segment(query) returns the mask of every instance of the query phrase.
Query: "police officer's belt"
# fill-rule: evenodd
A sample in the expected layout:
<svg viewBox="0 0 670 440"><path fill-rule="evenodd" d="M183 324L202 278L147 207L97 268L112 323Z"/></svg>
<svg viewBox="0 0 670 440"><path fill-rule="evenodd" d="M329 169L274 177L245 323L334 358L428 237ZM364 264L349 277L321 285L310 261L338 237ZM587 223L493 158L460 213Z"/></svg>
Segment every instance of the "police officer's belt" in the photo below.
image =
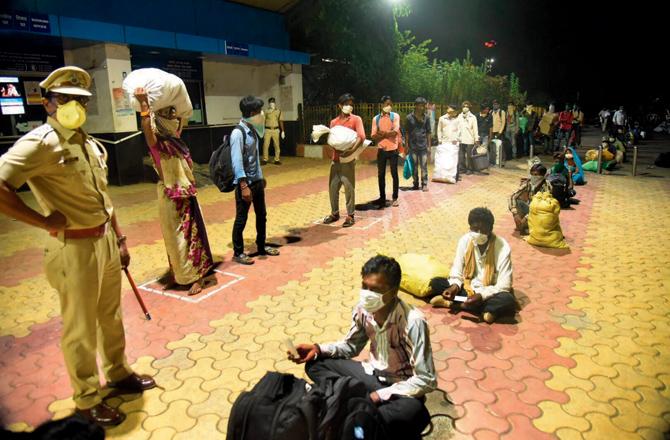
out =
<svg viewBox="0 0 670 440"><path fill-rule="evenodd" d="M68 239L101 238L108 232L109 222L105 222L105 223L99 226L91 228L81 229L66 229L64 232L64 238ZM50 235L54 237L58 236L59 232L50 231Z"/></svg>

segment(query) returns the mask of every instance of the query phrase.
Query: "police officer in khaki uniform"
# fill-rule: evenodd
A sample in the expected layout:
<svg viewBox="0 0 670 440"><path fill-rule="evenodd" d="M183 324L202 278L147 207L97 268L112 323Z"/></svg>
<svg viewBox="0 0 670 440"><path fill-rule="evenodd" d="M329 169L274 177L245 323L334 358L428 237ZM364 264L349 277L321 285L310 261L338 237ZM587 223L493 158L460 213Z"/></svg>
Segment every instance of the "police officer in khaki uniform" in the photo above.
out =
<svg viewBox="0 0 670 440"><path fill-rule="evenodd" d="M156 386L152 378L135 374L130 368L125 357L125 338L120 305L121 269L129 264L130 257L107 190L106 150L80 128L85 121L91 78L87 72L77 67L67 66L54 71L39 85L46 90L43 105L48 115L47 122L19 139L0 159L0 212L31 225L49 231L44 258L47 280L59 293L63 323L62 348L68 373L74 390L73 398L79 414L100 425L116 425L124 421L125 415L102 402L96 357L99 351L108 385L124 392L138 393ZM27 182L44 214L31 209L15 194L15 190Z"/></svg>
<svg viewBox="0 0 670 440"><path fill-rule="evenodd" d="M282 141L285 137L284 123L281 119L281 111L276 106L276 101L274 97L272 97L268 100L269 108L265 113L265 133L263 147L263 153L262 164L265 165L269 160L269 150L271 140L274 144L274 165L281 165L280 156L280 133Z"/></svg>

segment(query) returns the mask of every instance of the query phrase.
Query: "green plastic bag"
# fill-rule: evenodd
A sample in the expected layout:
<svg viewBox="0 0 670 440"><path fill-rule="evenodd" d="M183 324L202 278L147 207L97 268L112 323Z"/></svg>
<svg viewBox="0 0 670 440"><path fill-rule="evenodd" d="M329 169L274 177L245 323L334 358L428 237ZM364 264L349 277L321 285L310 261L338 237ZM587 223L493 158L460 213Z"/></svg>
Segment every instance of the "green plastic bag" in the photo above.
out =
<svg viewBox="0 0 670 440"><path fill-rule="evenodd" d="M414 164L413 163L412 158L410 154L407 154L405 158L403 172L403 176L405 179L409 179L413 177Z"/></svg>
<svg viewBox="0 0 670 440"><path fill-rule="evenodd" d="M584 170L593 172L597 172L597 161L593 160L592 160L583 164L582 167Z"/></svg>

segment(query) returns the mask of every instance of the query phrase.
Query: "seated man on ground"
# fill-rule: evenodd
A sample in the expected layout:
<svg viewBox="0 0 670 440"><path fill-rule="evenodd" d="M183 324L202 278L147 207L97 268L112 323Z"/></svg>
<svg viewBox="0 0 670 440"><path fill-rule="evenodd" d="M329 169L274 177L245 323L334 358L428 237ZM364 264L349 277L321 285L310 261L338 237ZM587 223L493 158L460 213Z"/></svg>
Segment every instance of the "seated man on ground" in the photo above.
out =
<svg viewBox="0 0 670 440"><path fill-rule="evenodd" d="M360 294L360 301L353 310L353 321L346 337L341 342L326 344L301 344L296 347L299 357L288 357L296 363L307 363L305 369L307 374L315 383L320 384L328 379L346 376L353 377L364 383L370 392L369 397L379 408L379 412L386 424L391 439L419 439L422 431L429 424L430 416L424 405L424 395L434 390L437 382L427 323L421 312L398 298L401 275L401 267L393 258L377 255L366 262L362 269L362 288ZM370 344L369 361L361 362L350 360L361 352L369 340Z"/></svg>
<svg viewBox="0 0 670 440"><path fill-rule="evenodd" d="M517 230L523 235L528 235L528 216L530 209L530 203L533 196L539 192L547 192L551 193L552 189L550 183L545 180L547 169L540 163L536 163L530 168L530 178L522 178L520 186L512 195L509 200L508 207L513 216Z"/></svg>
<svg viewBox="0 0 670 440"><path fill-rule="evenodd" d="M481 316L484 321L490 324L500 317L515 315L517 303L512 291L512 274L511 249L506 240L493 234L494 217L490 210L480 207L470 211L468 218L470 231L459 240L453 264L448 278L434 278L431 283L433 297L430 302L433 307L456 308L460 307L464 310ZM465 302L456 301L466 296Z"/></svg>

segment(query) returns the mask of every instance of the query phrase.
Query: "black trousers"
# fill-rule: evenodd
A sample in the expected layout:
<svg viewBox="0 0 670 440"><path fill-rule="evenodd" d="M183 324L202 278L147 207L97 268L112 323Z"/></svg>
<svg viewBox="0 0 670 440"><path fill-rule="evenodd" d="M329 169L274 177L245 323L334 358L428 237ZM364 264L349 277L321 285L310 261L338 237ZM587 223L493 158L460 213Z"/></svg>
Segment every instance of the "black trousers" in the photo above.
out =
<svg viewBox="0 0 670 440"><path fill-rule="evenodd" d="M515 316L517 305L514 295L508 292L500 292L483 301L476 307L472 307L464 308L464 310L477 314L482 314L488 312L493 314L496 318L504 316ZM432 291L431 297L439 295L450 286L448 279L443 277L436 277L431 280L430 286ZM462 289L460 295L465 296L467 295ZM455 303L454 307L459 307L459 303Z"/></svg>
<svg viewBox="0 0 670 440"><path fill-rule="evenodd" d="M405 440L417 440L421 438L421 433L430 422L430 416L423 402L417 398L394 396L392 399L380 405L379 410L381 416L386 423L390 439ZM336 378L345 376L357 378L367 387L370 392L389 386L389 384L382 383L374 376L366 374L360 362L344 359L320 359L316 361L308 362L305 367L307 375L317 384L324 382L327 378Z"/></svg>
<svg viewBox="0 0 670 440"><path fill-rule="evenodd" d="M264 185L262 180L249 184L252 196L252 202L245 202L242 198L241 189L239 184L235 190L236 206L236 215L233 228L232 236L234 252L236 256L244 253L244 244L243 233L247 222L249 209L253 203L254 210L256 217L256 230L257 234L256 243L259 251L263 251L265 247L266 237L266 226L267 218L264 189Z"/></svg>
<svg viewBox="0 0 670 440"><path fill-rule="evenodd" d="M393 200L398 199L399 184L398 169L398 150L386 151L382 149L379 149L377 158L378 176L378 182L381 200L386 200L386 195L385 191L386 185L386 164L388 160L390 165L393 184Z"/></svg>
<svg viewBox="0 0 670 440"><path fill-rule="evenodd" d="M461 143L459 146L459 155L457 169L457 179L462 173L473 170L472 165L472 150L475 144L465 144Z"/></svg>

